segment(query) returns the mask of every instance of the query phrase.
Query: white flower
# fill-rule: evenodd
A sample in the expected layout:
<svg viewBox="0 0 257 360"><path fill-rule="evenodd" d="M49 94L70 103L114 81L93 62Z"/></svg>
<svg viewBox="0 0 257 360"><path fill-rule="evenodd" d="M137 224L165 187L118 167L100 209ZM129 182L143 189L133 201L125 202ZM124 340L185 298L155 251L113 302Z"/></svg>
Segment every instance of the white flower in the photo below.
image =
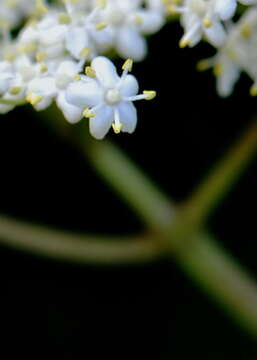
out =
<svg viewBox="0 0 257 360"><path fill-rule="evenodd" d="M82 115L81 109L70 104L66 101L65 92L67 87L71 83L81 70L81 64L71 60L63 60L57 68L54 67L49 69L45 66L45 72L35 78L29 82L27 89L27 101L31 103L37 111L43 110L49 106L55 99L57 105L63 113L67 121L71 123L75 123L81 119Z"/></svg>
<svg viewBox="0 0 257 360"><path fill-rule="evenodd" d="M72 83L68 88L66 94L66 98L68 102L82 110L84 116L90 119L90 131L93 136L98 139L103 139L112 126L116 133L123 132L131 133L135 130L137 122L137 112L132 102L136 100L145 99L149 100L155 97L155 92L151 91L146 91L141 95L137 95L138 91L138 83L135 77L128 74L132 66L132 61L128 60L124 63L122 76L119 77L115 67L111 61L105 57L97 57L92 62L91 67L87 67L86 72L89 76L82 76L80 81Z"/></svg>
<svg viewBox="0 0 257 360"><path fill-rule="evenodd" d="M232 18L235 13L237 6L237 1L235 0L211 0L214 1L214 6L213 4L214 11L219 17L222 20L227 20Z"/></svg>
<svg viewBox="0 0 257 360"><path fill-rule="evenodd" d="M2 61L1 63L0 61L0 96L3 96L9 89L11 85L11 82L14 77L14 74L13 69L11 63L6 61Z"/></svg>
<svg viewBox="0 0 257 360"><path fill-rule="evenodd" d="M228 35L224 46L220 48L214 57L201 61L198 65L199 69L202 70L212 67L214 68L214 73L217 78L217 89L219 96L226 97L232 93L235 83L239 79L241 72L247 73L253 81L254 83L250 90L251 94L257 96L257 68L256 61L257 51L256 53L257 45L257 8L249 8L240 19L237 23L231 23L228 27Z"/></svg>
<svg viewBox="0 0 257 360"><path fill-rule="evenodd" d="M249 5L256 4L257 2L257 0L238 0L241 4L245 5Z"/></svg>
<svg viewBox="0 0 257 360"><path fill-rule="evenodd" d="M221 7L217 8L216 0L185 0L182 6L173 5L173 11L181 14L181 23L184 28L184 34L180 42L180 46L183 47L188 46L193 47L205 36L207 39L213 46L218 47L222 46L224 44L226 37L226 33L224 28L221 22L221 18L228 16L227 12L229 12L226 7Z"/></svg>
<svg viewBox="0 0 257 360"><path fill-rule="evenodd" d="M15 26L19 24L24 17L32 13L33 9L35 8L35 4L33 1L23 0L1 0L0 7L0 19L5 21L9 23L11 27L12 26Z"/></svg>
<svg viewBox="0 0 257 360"><path fill-rule="evenodd" d="M151 9L144 9L140 6L143 2L140 0L109 0L104 10L103 11L105 20L112 32L113 42L113 47L122 58L131 58L135 61L141 61L147 55L147 46L146 41L143 35L150 34L158 31L164 23L164 17L161 13Z"/></svg>

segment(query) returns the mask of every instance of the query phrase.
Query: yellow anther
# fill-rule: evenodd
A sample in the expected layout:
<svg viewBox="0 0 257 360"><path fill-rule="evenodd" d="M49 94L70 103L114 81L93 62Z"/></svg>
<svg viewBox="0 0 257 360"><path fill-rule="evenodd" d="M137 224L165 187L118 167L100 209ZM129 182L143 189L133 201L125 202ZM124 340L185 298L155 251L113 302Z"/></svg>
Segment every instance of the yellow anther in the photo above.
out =
<svg viewBox="0 0 257 360"><path fill-rule="evenodd" d="M243 24L240 30L241 31L241 35L245 38L247 38L251 36L252 32L252 30L249 24L248 23L244 23L246 24Z"/></svg>
<svg viewBox="0 0 257 360"><path fill-rule="evenodd" d="M148 96L144 99L147 100L151 100L155 98L156 96L156 91L148 91L147 90L143 91L143 94Z"/></svg>
<svg viewBox="0 0 257 360"><path fill-rule="evenodd" d="M34 53L36 51L37 47L36 43L34 42L30 42L25 44L20 45L19 50L21 53L30 54Z"/></svg>
<svg viewBox="0 0 257 360"><path fill-rule="evenodd" d="M163 4L166 5L174 4L175 5L180 5L181 4L181 0L162 0Z"/></svg>
<svg viewBox="0 0 257 360"><path fill-rule="evenodd" d="M26 100L27 102L34 106L38 104L43 98L42 96L38 96L34 94L31 92L27 95Z"/></svg>
<svg viewBox="0 0 257 360"><path fill-rule="evenodd" d="M181 41L180 39L179 46L180 48L184 48L190 45L190 41L186 39L182 39Z"/></svg>
<svg viewBox="0 0 257 360"><path fill-rule="evenodd" d="M10 22L7 20L3 18L0 18L0 27L4 29L9 29L11 26Z"/></svg>
<svg viewBox="0 0 257 360"><path fill-rule="evenodd" d="M95 29L99 31L100 30L106 29L105 28L109 25L105 22L100 22L96 24Z"/></svg>
<svg viewBox="0 0 257 360"><path fill-rule="evenodd" d="M48 66L46 64L42 64L40 68L40 72L43 73L49 72L48 71Z"/></svg>
<svg viewBox="0 0 257 360"><path fill-rule="evenodd" d="M96 73L94 69L90 66L86 66L85 70L85 74L89 77L91 78L95 78L96 77Z"/></svg>
<svg viewBox="0 0 257 360"><path fill-rule="evenodd" d="M123 65L122 68L123 71L127 70L129 72L133 71L132 70L133 64L133 60L131 59L127 59Z"/></svg>
<svg viewBox="0 0 257 360"><path fill-rule="evenodd" d="M166 8L167 13L170 15L177 15L178 11L177 13L177 9L176 5L171 4L170 6L169 4Z"/></svg>
<svg viewBox="0 0 257 360"><path fill-rule="evenodd" d="M107 4L107 0L97 0L96 2L96 6L97 6L103 9L105 8Z"/></svg>
<svg viewBox="0 0 257 360"><path fill-rule="evenodd" d="M80 52L79 55L81 56L79 57L85 58L90 57L92 54L92 52L90 48L86 47L87 48L83 48Z"/></svg>
<svg viewBox="0 0 257 360"><path fill-rule="evenodd" d="M16 54L10 54L12 53L8 54L5 54L3 58L6 62L7 61L11 62L15 60L16 58Z"/></svg>
<svg viewBox="0 0 257 360"><path fill-rule="evenodd" d="M20 93L22 89L21 87L17 86L15 87L14 87L11 89L10 89L9 93L12 95L16 95Z"/></svg>
<svg viewBox="0 0 257 360"><path fill-rule="evenodd" d="M113 130L115 134L119 134L124 126L121 122L114 122L112 125Z"/></svg>
<svg viewBox="0 0 257 360"><path fill-rule="evenodd" d="M36 0L36 11L39 15L43 15L47 13L48 13L48 9L44 1L45 0Z"/></svg>
<svg viewBox="0 0 257 360"><path fill-rule="evenodd" d="M204 71L208 69L209 69L210 65L210 64L208 60L202 60L198 62L196 66L197 70L200 71Z"/></svg>
<svg viewBox="0 0 257 360"><path fill-rule="evenodd" d="M223 68L224 67L220 64L216 64L213 68L213 72L216 77L218 77L222 74Z"/></svg>
<svg viewBox="0 0 257 360"><path fill-rule="evenodd" d="M7 6L11 8L14 7L18 6L17 5L17 0L8 0L7 2Z"/></svg>
<svg viewBox="0 0 257 360"><path fill-rule="evenodd" d="M250 95L254 97L257 96L257 85L255 84L251 86L250 91Z"/></svg>
<svg viewBox="0 0 257 360"><path fill-rule="evenodd" d="M207 28L211 27L213 24L211 20L207 18L206 17L203 21L203 26Z"/></svg>
<svg viewBox="0 0 257 360"><path fill-rule="evenodd" d="M224 67L220 64L216 64L215 66L214 64L213 70L213 74L217 77L218 77L222 74L223 68Z"/></svg>
<svg viewBox="0 0 257 360"><path fill-rule="evenodd" d="M74 80L76 81L80 81L81 80L81 76L78 74L74 76Z"/></svg>
<svg viewBox="0 0 257 360"><path fill-rule="evenodd" d="M45 60L47 58L47 54L43 52L38 52L36 55L36 60L37 62L41 62Z"/></svg>
<svg viewBox="0 0 257 360"><path fill-rule="evenodd" d="M83 112L83 116L86 118L92 118L96 116L96 114L89 109L91 108L86 108Z"/></svg>
<svg viewBox="0 0 257 360"><path fill-rule="evenodd" d="M64 24L64 25L72 23L70 22L72 21L70 16L68 15L70 14L65 13L61 13L58 18L59 24Z"/></svg>
<svg viewBox="0 0 257 360"><path fill-rule="evenodd" d="M141 16L138 14L136 14L134 19L135 25L139 25L138 26L142 24L143 23L143 19L142 16Z"/></svg>

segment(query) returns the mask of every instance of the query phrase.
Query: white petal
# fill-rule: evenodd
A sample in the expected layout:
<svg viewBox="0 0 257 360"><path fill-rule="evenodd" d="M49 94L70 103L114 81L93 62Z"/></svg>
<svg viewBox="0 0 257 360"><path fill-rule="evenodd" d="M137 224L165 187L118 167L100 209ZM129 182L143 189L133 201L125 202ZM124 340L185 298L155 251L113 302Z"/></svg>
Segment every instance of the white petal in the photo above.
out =
<svg viewBox="0 0 257 360"><path fill-rule="evenodd" d="M113 39L113 35L111 31L110 32L110 27L107 26L107 28L100 30L90 29L90 34L97 46L103 49L108 49L112 44Z"/></svg>
<svg viewBox="0 0 257 360"><path fill-rule="evenodd" d="M129 97L129 96L133 96L137 94L139 90L139 87L137 79L136 80L135 76L129 74L129 75L126 76L122 82L120 89L122 95Z"/></svg>
<svg viewBox="0 0 257 360"><path fill-rule="evenodd" d="M141 11L137 11L136 15L141 19L140 23L139 23L138 27L141 33L146 34L152 34L159 31L164 24L164 18L161 14L156 11L144 10L143 8Z"/></svg>
<svg viewBox="0 0 257 360"><path fill-rule="evenodd" d="M65 25L58 25L46 30L42 31L40 38L41 42L43 46L50 46L59 42L63 41L67 32L67 26Z"/></svg>
<svg viewBox="0 0 257 360"><path fill-rule="evenodd" d="M42 111L49 107L52 103L53 102L53 98L51 97L44 97L38 104L34 105L34 108L38 111Z"/></svg>
<svg viewBox="0 0 257 360"><path fill-rule="evenodd" d="M117 3L120 9L123 9L121 10L125 12L123 13L127 13L133 10L137 10L141 4L142 2L142 0L119 0ZM116 3L115 5L117 6Z"/></svg>
<svg viewBox="0 0 257 360"><path fill-rule="evenodd" d="M28 86L28 92L32 92L38 95L39 96L55 96L57 92L55 84L55 80L53 77L47 76L48 77L40 78L36 78L31 81Z"/></svg>
<svg viewBox="0 0 257 360"><path fill-rule="evenodd" d="M138 31L134 27L130 26L125 26L118 30L116 41L116 49L119 55L125 59L128 58L134 59L132 60L136 61L140 61L144 59L147 54L147 45L146 41L143 36L140 35Z"/></svg>
<svg viewBox="0 0 257 360"><path fill-rule="evenodd" d="M13 105L4 104L0 103L0 114L5 114L14 109L16 107Z"/></svg>
<svg viewBox="0 0 257 360"><path fill-rule="evenodd" d="M103 139L108 132L112 124L113 120L113 108L109 106L103 106L102 108L98 110L95 117L91 118L90 119L89 125L90 129L90 132L92 136L99 140Z"/></svg>
<svg viewBox="0 0 257 360"><path fill-rule="evenodd" d="M73 124L76 123L81 120L82 116L82 109L68 103L65 96L65 92L63 91L61 91L58 96L56 100L56 103L60 110L63 112L64 116L68 122Z"/></svg>
<svg viewBox="0 0 257 360"><path fill-rule="evenodd" d="M124 132L133 133L136 127L137 123L137 111L135 107L132 102L123 102L118 105L118 109L120 117L120 120L123 125L122 131Z"/></svg>
<svg viewBox="0 0 257 360"><path fill-rule="evenodd" d="M257 3L257 0L241 0L239 1L241 4L248 5L249 5Z"/></svg>
<svg viewBox="0 0 257 360"><path fill-rule="evenodd" d="M216 47L219 47L223 45L225 41L226 37L226 33L223 26L218 22L214 22L213 25L207 28L203 26L203 30L206 36L211 44Z"/></svg>
<svg viewBox="0 0 257 360"><path fill-rule="evenodd" d="M216 0L215 5L215 10L222 20L227 20L231 18L234 14L237 6L237 4L236 0Z"/></svg>
<svg viewBox="0 0 257 360"><path fill-rule="evenodd" d="M91 106L95 106L101 103L103 95L102 90L99 85L95 80L91 79L87 81L78 81L71 83L68 87L66 91L66 98L67 102L82 109L84 109L87 107Z"/></svg>
<svg viewBox="0 0 257 360"><path fill-rule="evenodd" d="M229 96L232 93L234 86L240 75L240 70L238 66L231 62L227 62L226 64L225 62L222 64L223 68L221 74L218 76L217 81L217 91L220 96L225 97Z"/></svg>
<svg viewBox="0 0 257 360"><path fill-rule="evenodd" d="M66 47L69 52L78 60L81 56L81 51L85 48L90 48L91 46L87 33L83 27L74 27L73 29L69 30L66 36Z"/></svg>
<svg viewBox="0 0 257 360"><path fill-rule="evenodd" d="M188 26L184 27L187 29L188 27L188 30L186 30L182 38L181 37L181 42L186 41L186 42L189 41L189 46L192 47L196 45L201 39L202 35L201 24L199 21L194 21L190 27Z"/></svg>
<svg viewBox="0 0 257 360"><path fill-rule="evenodd" d="M119 77L117 73L116 68L112 62L107 58L102 56L99 56L94 59L91 64L96 73L96 76L103 86L106 87L110 88L115 86L119 80Z"/></svg>
<svg viewBox="0 0 257 360"><path fill-rule="evenodd" d="M67 87L73 80L76 74L78 74L79 70L78 64L76 62L67 60L66 61L62 61L55 74L56 84L58 88L63 89Z"/></svg>
<svg viewBox="0 0 257 360"><path fill-rule="evenodd" d="M0 61L0 75L3 72L10 72L12 71L12 67L11 63L10 63L6 61Z"/></svg>

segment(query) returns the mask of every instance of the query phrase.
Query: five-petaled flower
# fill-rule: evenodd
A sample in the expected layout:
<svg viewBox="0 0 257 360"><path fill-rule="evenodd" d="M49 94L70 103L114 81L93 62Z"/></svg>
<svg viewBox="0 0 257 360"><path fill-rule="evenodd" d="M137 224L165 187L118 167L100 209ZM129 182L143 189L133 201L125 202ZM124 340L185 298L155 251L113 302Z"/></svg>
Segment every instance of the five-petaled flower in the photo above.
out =
<svg viewBox="0 0 257 360"><path fill-rule="evenodd" d="M90 133L97 139L103 139L112 126L115 133L126 132L131 133L135 130L137 122L137 112L135 107L132 102L138 100L144 99L149 100L155 97L155 91L146 91L138 95L138 91L139 87L136 78L132 75L128 74L132 67L132 60L128 60L124 63L122 76L118 76L115 66L108 58L100 56L95 58L92 62L90 67L86 68L86 75L82 75L80 80L70 84L66 92L66 100L71 104L81 109L84 117L89 118Z"/></svg>

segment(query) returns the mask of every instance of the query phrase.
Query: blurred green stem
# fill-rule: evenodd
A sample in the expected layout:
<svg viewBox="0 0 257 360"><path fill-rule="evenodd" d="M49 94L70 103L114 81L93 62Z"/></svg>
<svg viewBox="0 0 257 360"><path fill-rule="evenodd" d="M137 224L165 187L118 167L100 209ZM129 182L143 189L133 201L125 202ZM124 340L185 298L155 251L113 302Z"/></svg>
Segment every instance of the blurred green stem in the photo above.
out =
<svg viewBox="0 0 257 360"><path fill-rule="evenodd" d="M99 142L89 138L85 138L83 128L78 126L75 130L80 130L79 134L68 129L60 120L52 123L64 137L72 135L72 140L75 145L80 147L95 169L138 215L151 231L151 236L137 238L123 239L103 238L63 233L11 221L6 218L0 218L0 238L9 245L46 255L73 261L100 263L115 263L151 260L166 252L169 257L172 253L174 258L184 272L188 274L192 279L235 318L240 325L257 339L257 289L255 281L221 248L202 229L208 215L231 188L253 156L257 147L257 122L253 125L218 165L187 201L178 208L175 217L173 206L156 186L123 154L113 145L105 141Z"/></svg>
<svg viewBox="0 0 257 360"><path fill-rule="evenodd" d="M199 184L197 188L184 204L182 214L190 219L196 225L202 225L206 219L225 196L232 190L233 186L238 180L243 171L246 169L250 162L256 154L257 148L257 122L255 118L253 123L245 132L229 151L211 171L209 175Z"/></svg>
<svg viewBox="0 0 257 360"><path fill-rule="evenodd" d="M153 186L140 170L131 163L128 158L114 146L105 141L101 142L90 141L83 145L84 152L98 172L123 198L127 204L131 206L150 228L154 229L156 233L156 242L161 242L168 252L172 252L175 259L182 269L186 273L202 288L235 318L240 325L257 339L257 284L237 263L233 258L228 256L225 251L211 240L209 235L200 232L203 227L207 217L223 197L231 190L232 186L253 157L257 148L257 122L255 121L253 126L249 128L243 136L213 170L188 200L179 207L175 218L174 211L169 211L169 204L163 194Z"/></svg>
<svg viewBox="0 0 257 360"><path fill-rule="evenodd" d="M30 253L55 259L68 261L73 263L86 264L110 264L139 263L153 261L159 258L161 251L151 237L143 234L140 236L107 236L87 235L56 230L45 227L24 222L1 215L0 218L0 243L16 249L24 250Z"/></svg>
<svg viewBox="0 0 257 360"><path fill-rule="evenodd" d="M175 259L180 268L212 299L236 321L239 326L250 334L257 340L257 285L255 280L246 272L244 268L237 263L234 258L227 253L223 248L217 245L216 241L208 234L203 232L202 234L199 233L191 238L191 243L185 251L177 253Z"/></svg>
<svg viewBox="0 0 257 360"><path fill-rule="evenodd" d="M84 148L84 153L92 165L111 187L122 196L126 203L130 206L146 225L154 231L166 230L173 220L175 213L175 208L167 198L150 179L146 177L140 169L123 153L117 149L117 147L107 141L99 142L88 138Z"/></svg>

